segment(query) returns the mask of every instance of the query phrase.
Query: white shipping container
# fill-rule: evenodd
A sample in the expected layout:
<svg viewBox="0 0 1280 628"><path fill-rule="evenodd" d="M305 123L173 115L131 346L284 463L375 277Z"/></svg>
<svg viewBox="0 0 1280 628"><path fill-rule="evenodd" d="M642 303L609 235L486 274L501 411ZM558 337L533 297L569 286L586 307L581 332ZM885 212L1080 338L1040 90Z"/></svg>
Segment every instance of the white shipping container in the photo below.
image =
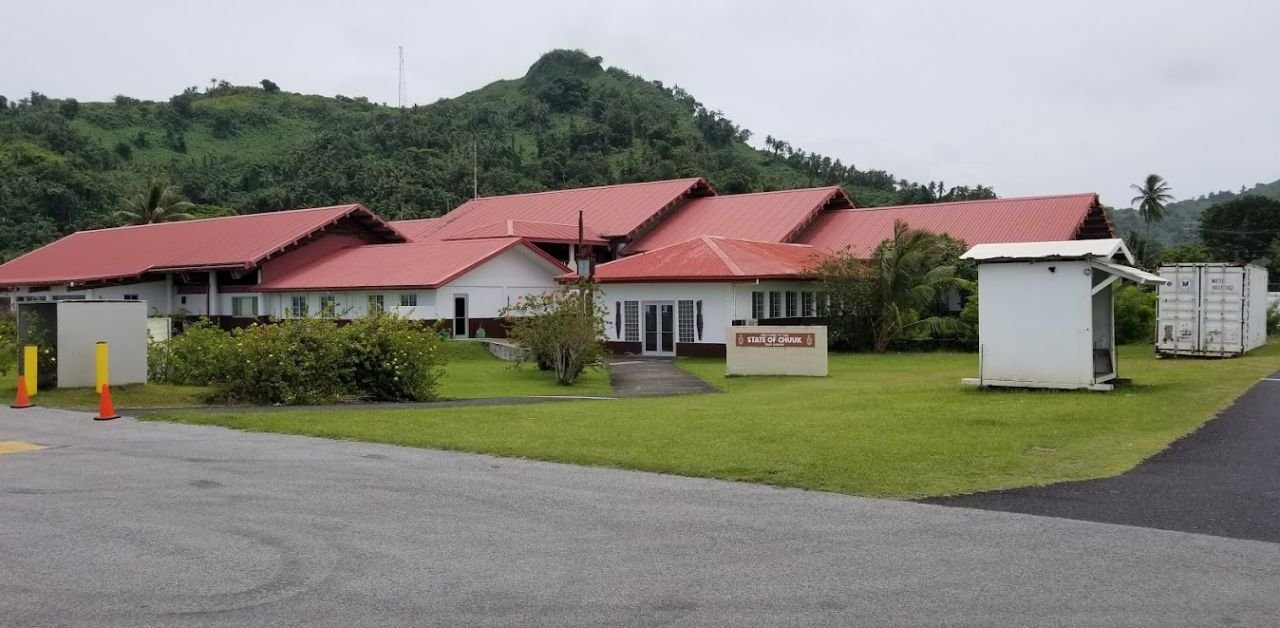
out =
<svg viewBox="0 0 1280 628"><path fill-rule="evenodd" d="M1158 287L1158 314L1156 340L1157 353L1163 355L1222 357L1238 356L1266 343L1267 270L1253 265L1221 263L1188 263L1161 266L1158 274L1171 283Z"/></svg>

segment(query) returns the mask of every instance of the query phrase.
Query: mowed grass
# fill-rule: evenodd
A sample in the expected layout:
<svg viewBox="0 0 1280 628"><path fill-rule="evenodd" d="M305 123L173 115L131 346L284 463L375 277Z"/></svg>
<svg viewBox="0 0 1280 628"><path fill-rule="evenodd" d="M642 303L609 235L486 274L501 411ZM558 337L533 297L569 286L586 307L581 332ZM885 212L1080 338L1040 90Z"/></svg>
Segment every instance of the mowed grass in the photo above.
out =
<svg viewBox="0 0 1280 628"><path fill-rule="evenodd" d="M598 396L611 394L611 386L607 372L602 369L588 369L574 386L557 385L553 373L540 371L533 365L516 366L492 356L482 344L473 342L450 342L444 346L449 360L439 381L438 392L442 399L466 399L490 397L529 396ZM208 405L217 392L214 387L153 384L136 384L111 387L112 399L116 407L133 409L199 407ZM42 389L33 400L37 405L78 410L98 410L99 397L93 388ZM11 402L16 392L16 372L11 368L11 373L0 386L0 395Z"/></svg>
<svg viewBox="0 0 1280 628"><path fill-rule="evenodd" d="M864 495L905 498L962 493L1110 476L1122 473L1205 422L1263 376L1280 368L1280 344L1274 343L1242 358L1226 360L1156 360L1149 346L1122 348L1120 370L1136 384L1111 393L976 389L960 385L959 380L976 372L977 359L973 354L832 355L830 378L724 378L721 360L680 361L685 368L723 388L722 394L474 408L248 413L224 412L166 412L151 418L197 424L368 441L755 482Z"/></svg>
<svg viewBox="0 0 1280 628"><path fill-rule="evenodd" d="M572 386L557 384L553 373L539 370L536 365L524 364L518 366L494 357L482 343L467 341L446 342L445 349L449 358L444 374L439 381L439 395L444 399L463 399L522 396L608 396L612 390L608 374L604 369L588 368Z"/></svg>
<svg viewBox="0 0 1280 628"><path fill-rule="evenodd" d="M113 403L116 408L157 408L198 407L204 405L214 390L208 387L141 384L113 386L110 390ZM30 401L39 406L78 410L96 411L99 406L99 395L93 387L82 388L42 389ZM16 394L16 375L10 375L15 381L6 381L0 388L0 393L11 404Z"/></svg>

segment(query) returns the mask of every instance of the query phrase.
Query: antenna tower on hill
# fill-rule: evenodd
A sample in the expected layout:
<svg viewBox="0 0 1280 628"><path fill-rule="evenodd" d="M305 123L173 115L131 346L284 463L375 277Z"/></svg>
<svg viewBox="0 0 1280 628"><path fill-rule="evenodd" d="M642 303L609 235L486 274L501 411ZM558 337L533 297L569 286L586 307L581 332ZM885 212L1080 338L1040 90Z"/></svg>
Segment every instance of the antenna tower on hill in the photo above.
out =
<svg viewBox="0 0 1280 628"><path fill-rule="evenodd" d="M398 91L398 106L403 109L406 105L407 97L407 92L404 62L404 46L398 46L399 56L399 68Z"/></svg>

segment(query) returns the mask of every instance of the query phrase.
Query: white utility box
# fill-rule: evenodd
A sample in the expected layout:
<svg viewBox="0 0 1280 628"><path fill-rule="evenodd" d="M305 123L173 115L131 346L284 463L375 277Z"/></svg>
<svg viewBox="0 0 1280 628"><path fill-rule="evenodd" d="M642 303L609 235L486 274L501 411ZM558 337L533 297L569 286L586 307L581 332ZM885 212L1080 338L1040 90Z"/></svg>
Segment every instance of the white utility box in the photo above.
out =
<svg viewBox="0 0 1280 628"><path fill-rule="evenodd" d="M1266 323L1268 272L1255 265L1224 263L1183 263L1164 265L1159 270L1159 275L1170 282L1159 287L1157 332L1155 339L1157 354L1173 356L1226 357L1237 356L1265 344L1267 337Z"/></svg>
<svg viewBox="0 0 1280 628"><path fill-rule="evenodd" d="M989 244L975 246L961 256L979 263L979 377L962 380L969 385L1072 389L1112 390L1117 374L1114 327L1114 289L1118 280L1125 279L1149 285L1165 282L1159 276L1128 266L1134 259L1121 239Z"/></svg>

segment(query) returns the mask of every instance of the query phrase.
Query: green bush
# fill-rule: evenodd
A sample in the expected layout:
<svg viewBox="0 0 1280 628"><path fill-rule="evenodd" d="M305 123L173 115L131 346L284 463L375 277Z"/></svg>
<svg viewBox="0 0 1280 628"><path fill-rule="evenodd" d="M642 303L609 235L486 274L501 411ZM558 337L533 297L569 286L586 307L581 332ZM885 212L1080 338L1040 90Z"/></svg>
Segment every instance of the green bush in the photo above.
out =
<svg viewBox="0 0 1280 628"><path fill-rule="evenodd" d="M1267 328L1270 333L1280 333L1280 302L1269 305L1267 312Z"/></svg>
<svg viewBox="0 0 1280 628"><path fill-rule="evenodd" d="M377 316L345 323L329 319L291 319L263 325L258 324L228 332L202 321L188 327L186 332L163 343L154 343L150 350L151 381L159 383L218 386L221 397L234 402L297 404L315 404L359 400L382 401L421 401L433 399L440 368L445 360L436 330L395 316Z"/></svg>
<svg viewBox="0 0 1280 628"><path fill-rule="evenodd" d="M1114 312L1116 343L1122 344L1152 343L1155 336L1157 295L1153 292L1134 285L1125 285L1116 290Z"/></svg>

